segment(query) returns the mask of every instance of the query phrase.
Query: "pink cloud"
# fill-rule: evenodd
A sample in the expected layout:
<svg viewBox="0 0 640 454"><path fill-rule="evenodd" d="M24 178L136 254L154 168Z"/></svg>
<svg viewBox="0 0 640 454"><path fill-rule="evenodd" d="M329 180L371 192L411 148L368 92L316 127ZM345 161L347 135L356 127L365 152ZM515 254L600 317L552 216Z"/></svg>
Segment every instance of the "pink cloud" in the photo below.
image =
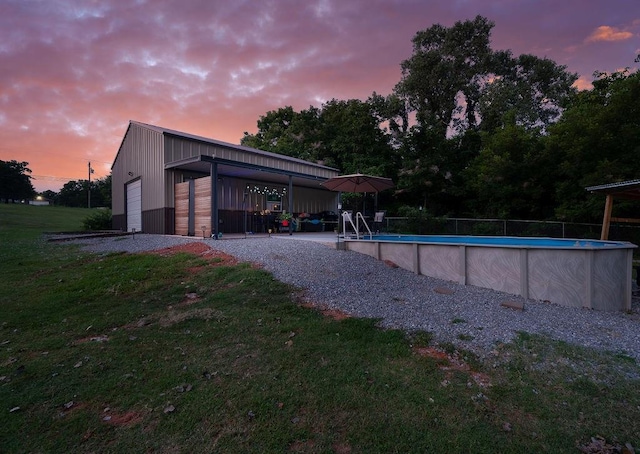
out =
<svg viewBox="0 0 640 454"><path fill-rule="evenodd" d="M605 41L609 42L616 41L621 41L626 40L631 38L635 35L631 32L619 30L615 27L605 26L598 26L591 34L586 40L586 42L592 42Z"/></svg>
<svg viewBox="0 0 640 454"><path fill-rule="evenodd" d="M388 95L401 77L400 63L411 55L413 34L438 22L446 26L481 14L496 22L491 42L494 49L512 49L514 54L529 53L553 59L582 76L576 84L588 88L593 70L610 71L633 64L638 45L634 40L608 41L607 53L592 52L583 40L606 22L614 33L637 33L638 24L627 19L640 16L628 10L628 0L612 0L583 9L583 0L528 0L514 1L448 0L321 0L313 1L281 0L274 2L204 0L184 1L167 0L122 2L114 0L93 1L61 0L46 2L0 2L0 122L0 159L27 160L35 175L77 179L86 178L86 162L111 163L130 118L238 144L244 131L254 133L259 116L289 104L298 110L332 99L365 99L373 92ZM109 174L103 165L96 166L96 178ZM57 181L49 186L57 190L63 184Z"/></svg>
<svg viewBox="0 0 640 454"><path fill-rule="evenodd" d="M591 81L587 80L585 77L581 76L574 82L573 87L574 87L579 90L589 90L593 88Z"/></svg>

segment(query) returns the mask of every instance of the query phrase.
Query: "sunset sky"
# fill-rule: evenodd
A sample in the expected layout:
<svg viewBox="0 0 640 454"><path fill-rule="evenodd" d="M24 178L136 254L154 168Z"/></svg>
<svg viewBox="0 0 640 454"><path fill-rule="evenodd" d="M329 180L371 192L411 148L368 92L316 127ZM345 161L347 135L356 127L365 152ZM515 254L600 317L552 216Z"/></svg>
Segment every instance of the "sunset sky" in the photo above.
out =
<svg viewBox="0 0 640 454"><path fill-rule="evenodd" d="M0 0L0 160L29 161L36 190L59 190L68 180L87 179L87 162L91 161L96 179L107 175L130 119L238 144L245 131L255 134L257 119L268 111L289 105L298 111L333 99L366 99L373 91L387 96L401 77L400 63L411 56L413 34L438 23L445 26L481 15L493 21L492 49L511 49L515 55L527 53L552 59L579 74L578 88L589 88L593 71L614 71L625 67L638 68L634 60L640 52L640 0L224 0Z"/></svg>

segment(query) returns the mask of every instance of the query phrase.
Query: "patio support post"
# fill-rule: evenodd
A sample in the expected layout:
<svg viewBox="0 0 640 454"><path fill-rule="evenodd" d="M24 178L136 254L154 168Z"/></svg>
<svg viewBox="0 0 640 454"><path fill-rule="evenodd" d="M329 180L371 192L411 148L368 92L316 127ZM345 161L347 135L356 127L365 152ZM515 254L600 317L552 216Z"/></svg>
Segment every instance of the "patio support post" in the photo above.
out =
<svg viewBox="0 0 640 454"><path fill-rule="evenodd" d="M607 194L606 197L602 228L601 235L601 240L608 240L610 223L611 219L613 200L613 194Z"/></svg>
<svg viewBox="0 0 640 454"><path fill-rule="evenodd" d="M289 174L288 181L289 185L288 186L288 207L289 211L291 214L293 216L293 211L292 212L293 204L293 176ZM293 217L292 218L292 219L289 223L289 235L292 235L293 229Z"/></svg>
<svg viewBox="0 0 640 454"><path fill-rule="evenodd" d="M188 183L189 192L188 197L188 219L187 236L195 236L195 180L189 178Z"/></svg>
<svg viewBox="0 0 640 454"><path fill-rule="evenodd" d="M218 165L215 161L211 165L211 227L212 237L217 240L219 235L218 228L219 223L218 212L218 196L217 198L218 190Z"/></svg>

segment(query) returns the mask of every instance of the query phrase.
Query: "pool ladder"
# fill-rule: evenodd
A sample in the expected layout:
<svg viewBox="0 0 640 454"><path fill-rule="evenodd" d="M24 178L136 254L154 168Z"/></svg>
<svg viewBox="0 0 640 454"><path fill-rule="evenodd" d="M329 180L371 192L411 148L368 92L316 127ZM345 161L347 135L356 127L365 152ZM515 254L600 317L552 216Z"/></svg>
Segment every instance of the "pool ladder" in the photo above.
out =
<svg viewBox="0 0 640 454"><path fill-rule="evenodd" d="M355 219L355 223L354 223L351 211L342 211L343 234L346 239L347 232L347 226L350 225L353 229L355 233L355 239L359 239L362 237L364 238L365 234L360 235L360 222L362 222L362 226L365 228L368 233L369 239L372 239L373 234L364 218L363 214L360 212L356 212ZM353 236L350 237L353 238Z"/></svg>

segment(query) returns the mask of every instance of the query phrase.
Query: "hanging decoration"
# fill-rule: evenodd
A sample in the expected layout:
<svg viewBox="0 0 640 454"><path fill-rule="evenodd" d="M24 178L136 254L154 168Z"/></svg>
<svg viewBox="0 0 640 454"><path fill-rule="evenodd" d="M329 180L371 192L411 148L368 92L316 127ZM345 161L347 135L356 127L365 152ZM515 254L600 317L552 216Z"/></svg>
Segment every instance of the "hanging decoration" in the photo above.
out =
<svg viewBox="0 0 640 454"><path fill-rule="evenodd" d="M285 197L287 193L287 188L282 188L281 190L277 188L272 188L265 186L259 187L261 186L254 185L252 188L249 184L246 187L246 192L270 196Z"/></svg>

